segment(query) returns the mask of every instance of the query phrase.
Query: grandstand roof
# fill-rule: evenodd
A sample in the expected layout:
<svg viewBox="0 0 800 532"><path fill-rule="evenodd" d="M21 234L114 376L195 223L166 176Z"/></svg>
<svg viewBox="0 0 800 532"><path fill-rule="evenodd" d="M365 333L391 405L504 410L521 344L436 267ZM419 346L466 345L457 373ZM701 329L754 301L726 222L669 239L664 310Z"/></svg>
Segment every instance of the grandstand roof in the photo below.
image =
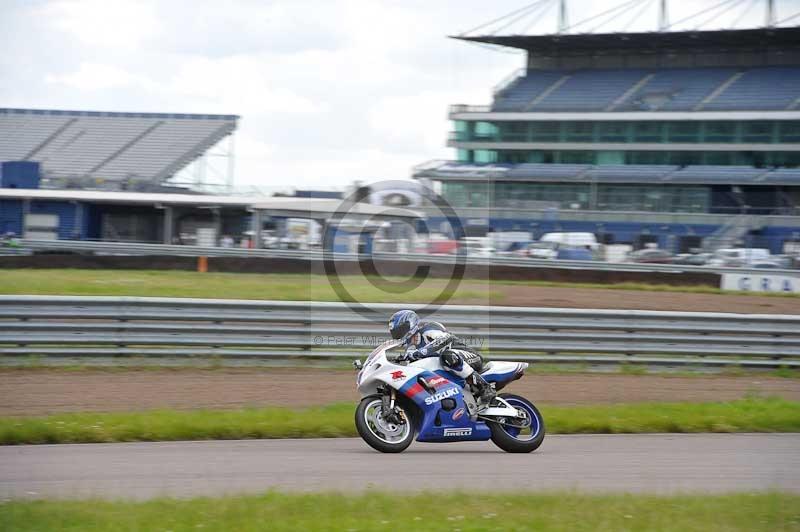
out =
<svg viewBox="0 0 800 532"><path fill-rule="evenodd" d="M518 35L451 36L451 38L467 41L499 45L539 53L578 53L585 52L593 55L601 51L663 51L667 49L679 50L706 49L734 49L776 46L783 46L797 48L800 44L800 27L776 27L738 30L654 32L631 33Z"/></svg>
<svg viewBox="0 0 800 532"><path fill-rule="evenodd" d="M674 184L769 185L800 186L800 168L758 168L742 166L707 166L694 165L686 166L664 165L595 165L528 163L518 164L490 164L484 165L442 161L421 167L415 172L414 177L446 181L510 181L576 183L584 182L646 184Z"/></svg>
<svg viewBox="0 0 800 532"><path fill-rule="evenodd" d="M236 129L239 116L233 115L80 111L23 109L0 109L0 161L20 160L37 161L42 164L43 177L80 186L88 180L98 183L124 181L159 183L172 176Z"/></svg>
<svg viewBox="0 0 800 532"><path fill-rule="evenodd" d="M209 207L225 207L262 210L296 216L319 214L328 215L335 213L342 207L342 201L337 199L300 198L296 197L233 196L189 194L125 192L107 191L27 189L0 188L0 200L9 199L43 201L75 201L98 204L154 205ZM420 214L412 210L364 203L357 203L347 210L348 216L355 215L394 218L420 218Z"/></svg>

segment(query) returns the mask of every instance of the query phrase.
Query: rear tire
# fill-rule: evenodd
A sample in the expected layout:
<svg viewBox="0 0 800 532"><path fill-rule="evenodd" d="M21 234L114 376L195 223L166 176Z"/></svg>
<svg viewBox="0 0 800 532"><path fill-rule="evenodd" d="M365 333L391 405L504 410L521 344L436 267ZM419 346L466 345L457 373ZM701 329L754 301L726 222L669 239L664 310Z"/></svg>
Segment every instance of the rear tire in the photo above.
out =
<svg viewBox="0 0 800 532"><path fill-rule="evenodd" d="M396 402L396 407L402 411L407 422L401 425L396 425L385 422L379 415L382 399L380 395L373 395L364 398L359 404L355 413L355 423L358 433L369 446L383 453L399 453L403 451L412 443L415 431L414 431L412 418L409 412Z"/></svg>
<svg viewBox="0 0 800 532"><path fill-rule="evenodd" d="M543 442L545 435L545 427L543 419L537 408L529 401L523 397L517 395L505 393L498 395L516 408L523 408L531 417L531 435L526 439L522 436L515 436L509 433L504 425L492 422L486 422L491 431L491 439L499 448L507 452L516 453L528 453L537 449ZM533 427L535 422L538 427Z"/></svg>

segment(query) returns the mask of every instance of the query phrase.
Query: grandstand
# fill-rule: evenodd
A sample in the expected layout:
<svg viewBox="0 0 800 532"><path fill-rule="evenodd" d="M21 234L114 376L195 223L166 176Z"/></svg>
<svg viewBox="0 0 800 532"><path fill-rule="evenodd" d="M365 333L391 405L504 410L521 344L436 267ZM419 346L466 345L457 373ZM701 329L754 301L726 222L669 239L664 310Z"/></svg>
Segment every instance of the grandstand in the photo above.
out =
<svg viewBox="0 0 800 532"><path fill-rule="evenodd" d="M156 190L177 173L235 131L239 117L230 115L174 114L15 109L0 109L0 161L34 161L42 164L42 186L52 188L88 188L112 190Z"/></svg>
<svg viewBox="0 0 800 532"><path fill-rule="evenodd" d="M452 105L449 114L455 125L447 144L456 149L456 160L428 162L415 168L414 177L439 183L444 197L467 219L480 221L493 230L530 230L536 234L554 230L595 232L607 242L641 245L651 241L677 252L698 246L702 238L714 235L714 242L731 244L723 237L727 227L746 244L766 247L780 253L785 241L800 238L800 27L769 27L760 29L634 33L458 36L461 40L526 51L526 67L496 88L491 105ZM731 218L747 214L746 235Z"/></svg>

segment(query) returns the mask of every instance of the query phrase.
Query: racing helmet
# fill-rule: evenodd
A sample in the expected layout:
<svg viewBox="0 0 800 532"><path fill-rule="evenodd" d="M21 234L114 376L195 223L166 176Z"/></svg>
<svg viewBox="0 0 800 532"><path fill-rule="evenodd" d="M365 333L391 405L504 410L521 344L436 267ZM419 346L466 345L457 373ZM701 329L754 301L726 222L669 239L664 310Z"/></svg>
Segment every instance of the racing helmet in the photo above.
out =
<svg viewBox="0 0 800 532"><path fill-rule="evenodd" d="M413 310L400 310L392 315L388 323L389 332L392 338L396 340L401 340L406 343L418 330L419 326L419 317Z"/></svg>

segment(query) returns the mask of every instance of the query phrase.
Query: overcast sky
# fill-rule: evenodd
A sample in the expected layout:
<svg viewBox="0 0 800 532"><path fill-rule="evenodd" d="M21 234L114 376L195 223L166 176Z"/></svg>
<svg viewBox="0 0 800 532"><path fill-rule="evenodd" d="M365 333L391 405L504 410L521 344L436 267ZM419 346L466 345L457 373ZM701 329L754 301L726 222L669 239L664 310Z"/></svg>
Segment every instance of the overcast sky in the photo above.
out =
<svg viewBox="0 0 800 532"><path fill-rule="evenodd" d="M450 125L445 118L449 103L485 104L491 100L491 87L525 63L521 54L504 53L446 38L531 3L523 0L297 0L293 1L203 0L0 0L0 107L239 114L242 118L236 136L236 185L273 187L342 186L355 180L406 179L412 166L430 159L453 157L444 144ZM740 7L721 17L712 16L709 29L739 20L739 27L763 24L762 0L739 0ZM556 29L555 10L518 20L509 30L548 34ZM618 3L605 0L571 0L569 18L573 23ZM671 21L720 2L715 0L670 0ZM638 22L631 23L629 30L655 30L657 0L650 0ZM800 0L777 0L779 19L800 10ZM622 29L638 13L638 7L613 18L607 29ZM578 28L592 31L594 23Z"/></svg>

